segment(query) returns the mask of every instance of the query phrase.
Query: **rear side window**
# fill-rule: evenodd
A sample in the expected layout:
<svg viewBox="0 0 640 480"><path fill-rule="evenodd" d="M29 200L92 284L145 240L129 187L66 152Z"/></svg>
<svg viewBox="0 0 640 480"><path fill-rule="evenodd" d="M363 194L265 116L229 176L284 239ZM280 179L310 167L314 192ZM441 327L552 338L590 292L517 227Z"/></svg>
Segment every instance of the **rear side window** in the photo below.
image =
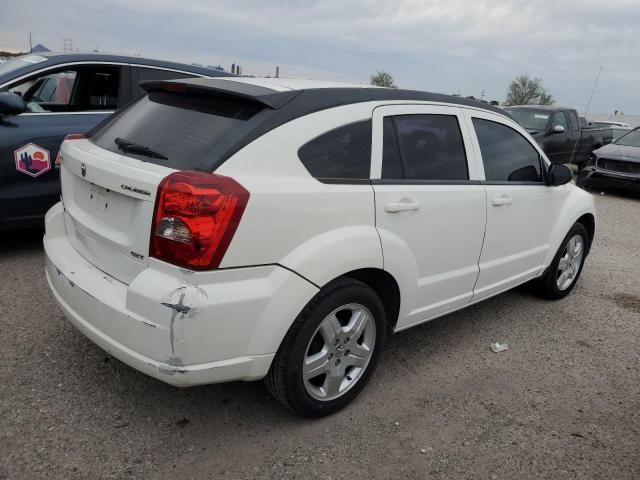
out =
<svg viewBox="0 0 640 480"><path fill-rule="evenodd" d="M302 146L298 152L298 156L305 167L314 178L321 180L343 179L348 180L361 180L370 178L371 142L371 120L366 120L337 128L319 136Z"/></svg>
<svg viewBox="0 0 640 480"><path fill-rule="evenodd" d="M397 179L443 181L469 180L465 148L457 118L451 115L421 114L395 116L388 120L394 124L396 135L391 135L391 123L384 123L383 128L383 152L382 179ZM402 163L402 169L395 167L399 153ZM394 142L398 142L395 148Z"/></svg>
<svg viewBox="0 0 640 480"><path fill-rule="evenodd" d="M509 182L542 182L542 176L540 162L540 156L535 148L520 134L508 126L492 121L477 118L473 118L473 123L478 139L485 171L486 181Z"/></svg>
<svg viewBox="0 0 640 480"><path fill-rule="evenodd" d="M228 136L240 129L261 109L259 105L239 99L201 96L184 93L176 93L160 91L153 91L120 113L114 115L90 134L90 139L97 145L105 149L149 162L183 170L194 169L203 163L202 159L211 153L216 146L225 142ZM124 150L115 143L117 138L149 149L167 159L155 158L130 149Z"/></svg>

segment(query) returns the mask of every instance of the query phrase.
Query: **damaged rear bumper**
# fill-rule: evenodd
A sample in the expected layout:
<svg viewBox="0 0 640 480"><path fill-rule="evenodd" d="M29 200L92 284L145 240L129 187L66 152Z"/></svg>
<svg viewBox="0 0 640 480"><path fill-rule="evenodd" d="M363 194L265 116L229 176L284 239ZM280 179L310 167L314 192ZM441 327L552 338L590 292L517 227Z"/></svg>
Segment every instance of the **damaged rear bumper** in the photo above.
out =
<svg viewBox="0 0 640 480"><path fill-rule="evenodd" d="M280 343L290 324L302 307L291 301L291 293L311 297L318 289L302 278L278 266L266 266L200 273L191 272L151 259L148 268L143 271L128 285L97 269L76 251L66 235L62 218L63 208L58 204L49 211L45 220L47 230L44 240L46 259L46 274L49 285L57 301L72 324L97 345L128 365L148 375L175 386L186 386L237 380L256 380L265 376Z"/></svg>

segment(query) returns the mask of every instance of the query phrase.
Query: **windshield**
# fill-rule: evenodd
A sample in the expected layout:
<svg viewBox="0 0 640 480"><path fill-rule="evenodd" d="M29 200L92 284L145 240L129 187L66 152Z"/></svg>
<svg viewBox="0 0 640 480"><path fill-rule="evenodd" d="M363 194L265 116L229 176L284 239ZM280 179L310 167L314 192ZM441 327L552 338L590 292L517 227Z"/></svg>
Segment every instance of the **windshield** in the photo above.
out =
<svg viewBox="0 0 640 480"><path fill-rule="evenodd" d="M640 130L636 129L631 131L617 139L615 142L616 145L629 146L636 147L640 147Z"/></svg>
<svg viewBox="0 0 640 480"><path fill-rule="evenodd" d="M506 109L517 122L525 128L529 130L540 131L545 130L550 114L551 113L541 110L509 108Z"/></svg>
<svg viewBox="0 0 640 480"><path fill-rule="evenodd" d="M0 76L1 76L19 69L33 64L42 62L47 60L47 58L42 56L36 55L24 55L0 64Z"/></svg>

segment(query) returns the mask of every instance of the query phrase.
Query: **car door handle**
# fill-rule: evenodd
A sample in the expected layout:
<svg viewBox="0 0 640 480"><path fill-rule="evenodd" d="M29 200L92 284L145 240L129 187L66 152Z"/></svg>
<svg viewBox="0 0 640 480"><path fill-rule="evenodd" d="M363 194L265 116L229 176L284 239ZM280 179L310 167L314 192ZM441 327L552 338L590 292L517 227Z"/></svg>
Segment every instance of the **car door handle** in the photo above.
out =
<svg viewBox="0 0 640 480"><path fill-rule="evenodd" d="M499 197L497 197L492 199L492 205L495 206L499 206L510 205L513 203L513 199L509 196L507 195L503 195Z"/></svg>
<svg viewBox="0 0 640 480"><path fill-rule="evenodd" d="M385 211L389 213L396 213L402 211L418 210L420 208L420 204L416 202L405 202L399 201L401 202L393 202L385 204Z"/></svg>

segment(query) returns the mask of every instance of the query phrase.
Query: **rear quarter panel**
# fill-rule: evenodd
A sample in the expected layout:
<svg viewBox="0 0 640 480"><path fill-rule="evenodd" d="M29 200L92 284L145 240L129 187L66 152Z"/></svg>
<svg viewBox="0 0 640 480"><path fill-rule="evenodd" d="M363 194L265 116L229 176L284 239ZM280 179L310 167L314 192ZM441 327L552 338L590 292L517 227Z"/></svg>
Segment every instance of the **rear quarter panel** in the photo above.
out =
<svg viewBox="0 0 640 480"><path fill-rule="evenodd" d="M322 286L340 275L359 268L382 267L382 252L379 237L375 228L374 195L371 185L367 182L358 184L322 183L311 176L300 161L297 153L300 146L320 135L339 126L371 118L373 104L363 103L317 112L294 120L266 134L248 145L219 167L216 173L233 177L250 192L250 199L239 226L221 264L221 268L265 264L279 264L293 270L318 286Z"/></svg>

